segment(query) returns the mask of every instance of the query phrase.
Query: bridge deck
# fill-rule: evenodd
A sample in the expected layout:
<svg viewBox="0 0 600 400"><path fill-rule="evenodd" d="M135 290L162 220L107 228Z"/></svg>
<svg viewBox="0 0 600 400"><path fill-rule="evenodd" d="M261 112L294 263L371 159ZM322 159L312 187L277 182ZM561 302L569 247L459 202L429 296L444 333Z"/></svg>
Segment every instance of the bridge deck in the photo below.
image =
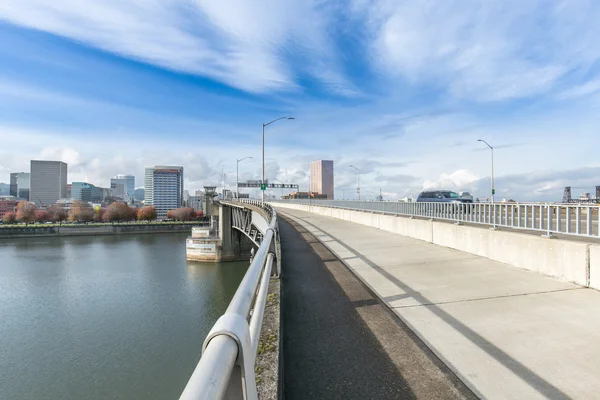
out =
<svg viewBox="0 0 600 400"><path fill-rule="evenodd" d="M329 251L304 229L294 222L289 223L279 219L283 258L282 295L283 363L284 397L288 399L476 399L472 393L386 306Z"/></svg>
<svg viewBox="0 0 600 400"><path fill-rule="evenodd" d="M295 210L280 209L279 212L310 232L339 258L364 282L462 379L478 396L491 399L596 398L600 388L600 292L566 283L479 257L357 224ZM301 258L309 247L287 242L290 235L283 223L284 279L284 337L285 383L295 390L294 379L303 372L294 367L295 361L304 366L303 354L311 351L311 345L294 336L289 329L299 329L304 324L310 329L316 326L311 364L318 374L326 366L344 371L353 370L357 375L347 374L345 382L328 381L333 394L340 385L380 379L381 374L356 355L358 350L373 343L347 333L347 325L340 313L349 313L375 336L364 335L379 343L378 353L371 353L401 377L402 388L411 390L407 398L442 398L425 392L418 375L431 374L448 378L442 367L437 374L420 358L416 356L417 377L410 373L417 341L410 342L399 332L383 329L388 335L378 336L377 329L381 325L362 314L370 309L373 299L353 298L353 292L343 287L321 299L332 312L328 314L310 300L314 293L323 290L324 282L350 279L332 257L322 266L312 267L310 258L290 260L290 253ZM444 387L446 397L466 395L459 386L439 383ZM326 362L328 356L335 357L335 350L344 347L348 350L348 359ZM324 339L333 350L330 354L321 344ZM312 382L300 379L308 386ZM317 250L320 244L311 243ZM345 307L338 306L345 301Z"/></svg>

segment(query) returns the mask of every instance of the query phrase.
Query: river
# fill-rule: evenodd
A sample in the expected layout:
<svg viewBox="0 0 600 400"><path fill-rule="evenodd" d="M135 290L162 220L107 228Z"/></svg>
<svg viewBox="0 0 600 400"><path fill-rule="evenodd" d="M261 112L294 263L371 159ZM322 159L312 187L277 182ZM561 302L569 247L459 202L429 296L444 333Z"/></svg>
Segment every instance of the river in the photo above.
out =
<svg viewBox="0 0 600 400"><path fill-rule="evenodd" d="M177 399L184 387L200 357L202 341L216 320L225 310L248 266L247 262L212 264L186 262L185 256L185 234L169 234L17 239L0 241L0 399L90 399Z"/></svg>

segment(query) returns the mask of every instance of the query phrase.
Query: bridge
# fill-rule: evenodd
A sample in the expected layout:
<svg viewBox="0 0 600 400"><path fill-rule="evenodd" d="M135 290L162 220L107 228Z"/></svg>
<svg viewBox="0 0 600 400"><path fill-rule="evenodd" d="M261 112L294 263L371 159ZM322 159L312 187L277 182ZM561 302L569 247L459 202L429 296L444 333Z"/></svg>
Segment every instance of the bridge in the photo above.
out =
<svg viewBox="0 0 600 400"><path fill-rule="evenodd" d="M205 340L204 353L181 398L257 398L254 368L269 276L276 275L281 278L280 395L286 398L495 399L594 399L600 391L600 344L600 247L597 206L504 204L461 207L453 205L377 202L305 201L260 202L223 202L220 207L238 210L231 227L250 238L257 229L256 252L247 273L227 310ZM280 272L272 267L274 259L278 261Z"/></svg>

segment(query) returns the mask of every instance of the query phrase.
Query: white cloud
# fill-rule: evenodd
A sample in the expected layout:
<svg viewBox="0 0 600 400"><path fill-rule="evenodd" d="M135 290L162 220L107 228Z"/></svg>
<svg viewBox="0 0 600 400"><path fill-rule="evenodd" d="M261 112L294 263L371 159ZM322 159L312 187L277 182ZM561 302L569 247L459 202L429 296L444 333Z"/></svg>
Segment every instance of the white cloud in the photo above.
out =
<svg viewBox="0 0 600 400"><path fill-rule="evenodd" d="M433 188L456 190L462 190L470 185L480 178L469 170L461 169L450 173L442 173L437 179L427 180L423 183L423 189L435 189Z"/></svg>
<svg viewBox="0 0 600 400"><path fill-rule="evenodd" d="M597 80L592 80L580 85L575 86L568 89L559 94L558 97L560 99L575 99L593 94L599 92L600 92L600 79L595 79Z"/></svg>
<svg viewBox="0 0 600 400"><path fill-rule="evenodd" d="M533 1L524 2L447 0L422 2L415 1L374 0L355 7L358 13L368 14L368 25L375 38L371 48L374 61L390 77L404 77L414 83L431 85L445 88L456 97L490 101L525 97L551 90L570 71L586 69L599 59L600 51L595 43L600 32L600 8L596 2L574 1L555 2Z"/></svg>
<svg viewBox="0 0 600 400"><path fill-rule="evenodd" d="M0 3L0 18L15 24L60 35L111 52L166 68L209 77L244 90L256 92L295 87L295 70L285 62L286 53L300 53L328 69L325 81L344 82L335 70L335 53L327 34L326 14L318 12L312 3L299 0L284 2L266 0L260 1L204 1L175 0L167 2L157 0L109 0L98 2L82 2L74 0L58 0L50 2L42 0L8 0Z"/></svg>

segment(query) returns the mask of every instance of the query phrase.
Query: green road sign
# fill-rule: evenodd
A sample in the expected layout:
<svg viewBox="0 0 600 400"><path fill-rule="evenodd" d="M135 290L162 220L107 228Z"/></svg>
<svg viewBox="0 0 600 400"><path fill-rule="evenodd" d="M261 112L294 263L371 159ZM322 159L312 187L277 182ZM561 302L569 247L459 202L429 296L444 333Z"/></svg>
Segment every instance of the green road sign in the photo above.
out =
<svg viewBox="0 0 600 400"><path fill-rule="evenodd" d="M260 188L260 190L264 191L266 190L266 186L268 186L264 183L261 183Z"/></svg>

